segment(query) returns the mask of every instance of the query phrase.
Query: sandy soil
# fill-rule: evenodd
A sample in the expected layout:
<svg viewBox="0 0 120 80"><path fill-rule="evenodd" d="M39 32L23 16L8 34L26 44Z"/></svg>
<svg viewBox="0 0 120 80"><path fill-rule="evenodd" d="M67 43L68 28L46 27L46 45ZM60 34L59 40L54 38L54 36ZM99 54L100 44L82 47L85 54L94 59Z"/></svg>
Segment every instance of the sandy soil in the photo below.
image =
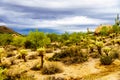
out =
<svg viewBox="0 0 120 80"><path fill-rule="evenodd" d="M25 64L25 62L22 61L24 60L18 60L18 64L14 65L11 66L9 70L11 70L14 74L17 73L24 72L29 75L31 75L37 79L35 80L46 80L44 79L48 76L54 76L58 77L67 78L69 79L71 77L75 78L79 77L83 79L81 80L120 80L120 60L115 60L113 64L109 66L106 66L100 65L99 59L95 59L91 58L86 62L80 64L68 65L70 66L66 65L62 64L64 63L58 62L58 63L62 65L59 67L62 67L64 71L61 73L56 74L52 75L42 75L40 70L36 71L30 69L33 65L39 62L40 62L40 57L36 58L38 59L28 60ZM46 57L49 57L54 54L51 53L50 54L46 54ZM47 61L44 63L47 64Z"/></svg>

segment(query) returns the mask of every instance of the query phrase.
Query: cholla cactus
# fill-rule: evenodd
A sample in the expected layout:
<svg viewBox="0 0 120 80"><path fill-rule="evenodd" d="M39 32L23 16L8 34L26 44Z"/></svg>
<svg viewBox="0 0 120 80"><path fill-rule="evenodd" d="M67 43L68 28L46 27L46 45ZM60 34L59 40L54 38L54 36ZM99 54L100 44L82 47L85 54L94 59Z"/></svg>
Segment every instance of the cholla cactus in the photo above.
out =
<svg viewBox="0 0 120 80"><path fill-rule="evenodd" d="M37 51L39 55L40 57L41 55L41 68L43 68L43 66L44 60L43 60L45 52L45 48L44 47L42 48L38 48Z"/></svg>
<svg viewBox="0 0 120 80"><path fill-rule="evenodd" d="M1 58L6 56L4 48L0 48L0 61L1 63Z"/></svg>
<svg viewBox="0 0 120 80"><path fill-rule="evenodd" d="M114 45L116 43L116 39L112 39L110 42Z"/></svg>
<svg viewBox="0 0 120 80"><path fill-rule="evenodd" d="M103 42L96 42L96 44L98 51L99 54L102 55L102 52Z"/></svg>
<svg viewBox="0 0 120 80"><path fill-rule="evenodd" d="M27 61L26 57L27 53L28 53L26 49L22 49L21 51L20 49L20 53L22 57L22 60L23 58L25 63Z"/></svg>
<svg viewBox="0 0 120 80"><path fill-rule="evenodd" d="M117 42L120 46L120 39L116 39L116 44Z"/></svg>
<svg viewBox="0 0 120 80"><path fill-rule="evenodd" d="M114 36L113 32L112 34L109 35L110 38L113 38Z"/></svg>
<svg viewBox="0 0 120 80"><path fill-rule="evenodd" d="M109 51L110 53L111 48L107 47L104 47L103 50L108 57Z"/></svg>
<svg viewBox="0 0 120 80"><path fill-rule="evenodd" d="M42 48L38 48L37 51L39 55L39 56L44 55L45 51L45 48L43 46Z"/></svg>
<svg viewBox="0 0 120 80"><path fill-rule="evenodd" d="M94 48L94 44L90 44L89 43L90 53L93 52Z"/></svg>
<svg viewBox="0 0 120 80"><path fill-rule="evenodd" d="M95 44L95 40L90 39L89 42L89 43L94 44Z"/></svg>

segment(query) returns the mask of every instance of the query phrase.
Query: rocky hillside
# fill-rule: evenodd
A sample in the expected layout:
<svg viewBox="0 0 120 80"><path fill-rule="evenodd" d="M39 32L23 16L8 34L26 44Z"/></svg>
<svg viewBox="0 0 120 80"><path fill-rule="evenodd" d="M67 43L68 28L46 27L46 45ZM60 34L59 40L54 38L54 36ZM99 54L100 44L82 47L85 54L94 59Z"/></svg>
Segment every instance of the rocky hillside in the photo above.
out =
<svg viewBox="0 0 120 80"><path fill-rule="evenodd" d="M0 26L0 33L4 33L15 34L20 34L11 29L5 26Z"/></svg>

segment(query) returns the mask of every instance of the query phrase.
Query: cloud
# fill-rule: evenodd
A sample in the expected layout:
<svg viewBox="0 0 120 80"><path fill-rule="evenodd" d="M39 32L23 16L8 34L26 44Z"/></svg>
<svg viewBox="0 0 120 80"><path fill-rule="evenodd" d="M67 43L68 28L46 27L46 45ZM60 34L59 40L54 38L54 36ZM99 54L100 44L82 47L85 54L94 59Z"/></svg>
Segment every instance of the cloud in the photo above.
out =
<svg viewBox="0 0 120 80"><path fill-rule="evenodd" d="M112 24L114 23L114 19L117 13L120 13L120 1L118 0L103 0L105 1L97 0L0 0L0 25L3 24L7 25L7 26L17 30L19 29L21 31L25 29L34 28L38 28L43 30L46 29L47 31L51 30L50 32L55 30L61 32L67 31L70 32L86 31L87 27L91 28L91 30L94 30L95 27L100 24Z"/></svg>
<svg viewBox="0 0 120 80"><path fill-rule="evenodd" d="M31 19L27 18L29 19L23 19L25 20L19 19L15 20L15 19L12 21L17 21L16 24L8 24L8 26L15 26L21 30L23 29L23 30L28 28L33 29L37 29L35 28L40 29L49 29L59 31L57 32L62 33L66 31L68 32L72 32L76 31L74 32L83 31L81 32L86 31L87 27L90 27L92 27L89 25L95 25L93 26L97 25L96 26L103 23L107 23L110 21L104 20L91 18L84 16L74 16L72 17L67 17L59 19L53 20L41 20ZM93 32L93 28L91 28L92 30ZM87 25L87 26L86 28L85 26ZM22 26L24 27L21 27Z"/></svg>
<svg viewBox="0 0 120 80"><path fill-rule="evenodd" d="M113 7L119 4L117 3L120 1L116 0L107 0L103 1L99 0L89 0L91 1L87 0L63 0L65 1L57 0L2 0L2 1L7 3L19 5L31 7L39 7L40 9L40 7L44 8L59 9L74 8L78 8L82 7L87 8L91 7L94 8L92 7L97 8L109 7Z"/></svg>
<svg viewBox="0 0 120 80"><path fill-rule="evenodd" d="M75 16L71 17L68 17L60 19L54 20L43 20L42 22L42 20L37 24L40 24L40 26L48 27L55 26L62 26L75 25L98 25L104 23L108 23L108 21L104 20L97 19L91 18L84 16Z"/></svg>
<svg viewBox="0 0 120 80"><path fill-rule="evenodd" d="M6 25L6 23L0 22L0 25Z"/></svg>

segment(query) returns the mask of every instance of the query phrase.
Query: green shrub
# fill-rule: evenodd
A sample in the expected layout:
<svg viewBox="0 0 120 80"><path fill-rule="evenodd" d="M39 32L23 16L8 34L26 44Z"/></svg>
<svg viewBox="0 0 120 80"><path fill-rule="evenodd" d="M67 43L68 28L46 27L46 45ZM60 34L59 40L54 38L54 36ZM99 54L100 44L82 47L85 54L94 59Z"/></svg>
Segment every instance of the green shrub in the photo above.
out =
<svg viewBox="0 0 120 80"><path fill-rule="evenodd" d="M42 73L43 74L51 75L52 74L59 73L63 72L63 69L62 69L60 64L55 63L51 62L53 63L49 63L43 66Z"/></svg>
<svg viewBox="0 0 120 80"><path fill-rule="evenodd" d="M101 64L106 65L110 65L113 61L113 60L111 56L104 55L100 57L100 60Z"/></svg>
<svg viewBox="0 0 120 80"><path fill-rule="evenodd" d="M6 78L6 76L2 73L6 70L0 67L0 80L5 80Z"/></svg>
<svg viewBox="0 0 120 80"><path fill-rule="evenodd" d="M11 34L0 34L0 44L1 46L5 46L10 44L12 42L13 38Z"/></svg>
<svg viewBox="0 0 120 80"><path fill-rule="evenodd" d="M26 42L26 38L21 36L18 36L13 38L13 42L11 44L18 47L23 47L24 45L25 40Z"/></svg>
<svg viewBox="0 0 120 80"><path fill-rule="evenodd" d="M34 47L32 48L38 49L36 48L47 46L49 43L50 45L51 40L50 42L50 38L48 38L46 34L42 32L40 32L37 30L33 32L30 32L27 37L27 41L28 39Z"/></svg>

